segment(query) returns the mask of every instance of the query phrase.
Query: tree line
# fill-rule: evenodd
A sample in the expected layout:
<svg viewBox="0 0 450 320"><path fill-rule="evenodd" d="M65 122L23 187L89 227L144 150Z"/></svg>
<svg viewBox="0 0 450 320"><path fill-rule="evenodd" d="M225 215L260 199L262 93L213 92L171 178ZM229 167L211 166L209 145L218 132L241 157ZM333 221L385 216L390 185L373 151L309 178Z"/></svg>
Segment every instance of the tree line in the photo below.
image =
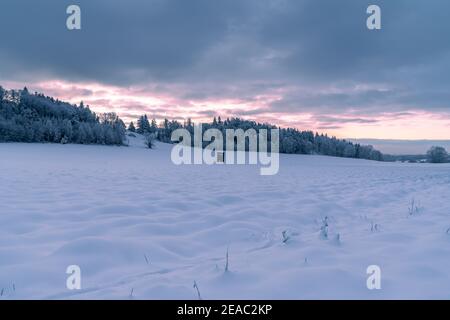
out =
<svg viewBox="0 0 450 320"><path fill-rule="evenodd" d="M120 145L124 143L126 130L124 122L114 113L105 113L97 115L81 102L79 105L70 104L39 93L30 93L27 88L20 90L5 90L0 85L0 142L44 142L90 144ZM202 124L203 130L214 129L220 130L225 138L227 129L257 130L266 129L269 133L268 137L270 146L270 129L279 129L280 147L280 153L297 154L312 154L383 161L383 154L371 146L366 146L311 131L303 131L293 128L283 128L270 124L246 120L234 117L223 120L215 117L211 122ZM151 140L156 139L162 142L171 143L172 132L177 129L184 128L194 134L194 125L192 120L188 119L182 123L176 120L165 119L158 125L155 119L149 119L147 115L143 115L136 121L129 124L128 130L145 135L149 145L153 145Z"/></svg>
<svg viewBox="0 0 450 320"><path fill-rule="evenodd" d="M266 129L270 134L270 129L279 129L280 147L280 153L295 154L314 154L341 157L367 159L379 161L383 161L383 154L371 146L367 146L334 137L330 137L325 134L314 133L313 131L303 131L293 128L282 128L274 125L236 118L228 118L224 120L214 117L211 123L202 123L203 132L209 129L219 129L225 138L227 129L241 129L245 131L248 129L254 129L258 132L261 129ZM187 129L192 135L194 131L194 125L190 118L182 123L175 120L171 120L165 119L159 127L154 119L150 120L144 115L137 120L137 126L132 121L128 128L131 131L146 135L153 135L157 140L171 144L171 135L174 130L181 128ZM270 136L268 144L270 145Z"/></svg>
<svg viewBox="0 0 450 320"><path fill-rule="evenodd" d="M97 115L81 102L80 105L73 105L38 93L30 94L27 88L20 90L5 90L0 85L0 142L44 142L89 144L122 145L125 137L125 123L114 113L106 113Z"/></svg>

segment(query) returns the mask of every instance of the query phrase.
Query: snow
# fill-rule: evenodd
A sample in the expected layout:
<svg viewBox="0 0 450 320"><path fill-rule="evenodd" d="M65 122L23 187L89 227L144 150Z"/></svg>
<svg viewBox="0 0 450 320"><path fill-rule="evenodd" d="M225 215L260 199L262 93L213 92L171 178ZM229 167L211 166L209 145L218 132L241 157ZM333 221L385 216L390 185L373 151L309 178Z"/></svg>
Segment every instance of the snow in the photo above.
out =
<svg viewBox="0 0 450 320"><path fill-rule="evenodd" d="M130 147L41 144L0 144L0 290L4 299L197 299L196 282L203 299L335 299L448 298L450 291L450 198L450 165L388 163L318 156L280 155L280 172L273 176L260 176L258 166L240 165L174 165L170 159L171 145L157 143L154 150L144 149L140 136L130 139ZM77 264L81 269L81 290L66 289L66 267ZM368 290L366 268L377 264L381 269L381 290ZM320 236L320 228L326 216L329 227L328 240ZM229 272L224 272L227 249L229 253ZM416 206L410 215L409 208L413 199Z"/></svg>

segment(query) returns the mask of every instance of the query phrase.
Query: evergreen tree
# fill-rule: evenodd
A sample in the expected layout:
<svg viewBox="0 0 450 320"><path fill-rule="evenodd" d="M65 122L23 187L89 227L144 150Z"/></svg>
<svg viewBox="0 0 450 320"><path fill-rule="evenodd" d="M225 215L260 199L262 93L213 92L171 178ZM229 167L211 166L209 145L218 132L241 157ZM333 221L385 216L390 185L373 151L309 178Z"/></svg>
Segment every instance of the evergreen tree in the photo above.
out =
<svg viewBox="0 0 450 320"><path fill-rule="evenodd" d="M37 93L31 95L26 87L19 91L12 90L8 91L0 88L0 142L10 141L21 142L45 142L68 143L79 143L88 144L92 143L121 145L125 136L124 123L113 113L98 116L82 103L78 106L69 104Z"/></svg>
<svg viewBox="0 0 450 320"><path fill-rule="evenodd" d="M152 119L151 123L150 132L152 133L156 133L158 129L157 123L155 119Z"/></svg>
<svg viewBox="0 0 450 320"><path fill-rule="evenodd" d="M144 134L150 132L150 125L148 119L146 115L144 115L140 117L137 122L137 128L136 132L140 134Z"/></svg>
<svg viewBox="0 0 450 320"><path fill-rule="evenodd" d="M5 95L5 91L1 85L0 88L0 106L3 100Z"/></svg>
<svg viewBox="0 0 450 320"><path fill-rule="evenodd" d="M133 122L134 121L130 122L128 129L128 131L132 132L136 132L136 129Z"/></svg>

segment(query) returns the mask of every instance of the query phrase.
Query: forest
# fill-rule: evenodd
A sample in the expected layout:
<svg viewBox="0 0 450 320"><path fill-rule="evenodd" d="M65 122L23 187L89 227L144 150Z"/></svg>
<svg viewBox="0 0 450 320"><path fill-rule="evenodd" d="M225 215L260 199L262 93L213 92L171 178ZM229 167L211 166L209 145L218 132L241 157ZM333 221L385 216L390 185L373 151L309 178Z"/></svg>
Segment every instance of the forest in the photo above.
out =
<svg viewBox="0 0 450 320"><path fill-rule="evenodd" d="M0 87L0 142L43 142L89 144L122 145L125 137L125 123L114 113L106 113L98 115L90 110L89 106L85 106L82 102L77 106L38 93L30 94L27 88L20 90L6 90Z"/></svg>
<svg viewBox="0 0 450 320"><path fill-rule="evenodd" d="M227 129L241 129L245 131L249 129L255 129L257 132L261 129L266 129L269 133L271 129L279 128L279 137L280 153L295 154L314 154L341 157L367 159L379 161L383 161L383 154L371 146L362 145L334 137L330 137L326 134L315 133L312 131L303 131L293 128L282 128L271 124L263 123L236 118L228 118L222 121L221 117L214 117L211 123L202 123L202 130L205 131L212 128L220 130L225 138ZM193 134L194 130L194 123L189 119L183 123L173 120L166 119L158 126L155 119L149 120L148 116L143 114L137 121L136 127L132 121L127 130L134 131L141 134L148 135L153 135L157 140L171 144L171 135L173 131L180 128L184 128Z"/></svg>
<svg viewBox="0 0 450 320"><path fill-rule="evenodd" d="M116 113L97 114L82 102L78 105L73 105L44 95L40 93L30 93L27 88L20 90L5 90L0 85L0 142L39 142L114 145L123 145L125 140L126 126ZM226 129L244 129L267 130L279 128L280 152L290 154L313 154L351 158L357 158L383 161L383 154L371 146L365 146L349 141L307 130L303 131L293 128L282 128L271 124L252 121L234 117L223 120L219 117L215 118L209 123L203 123L202 127L205 131L212 128L220 130L225 134ZM132 121L128 127L129 131L153 137L161 142L172 143L171 136L173 131L180 128L184 128L193 133L194 123L188 118L183 124L178 121L165 119L159 125L155 119L150 120L146 115L141 115L135 125Z"/></svg>

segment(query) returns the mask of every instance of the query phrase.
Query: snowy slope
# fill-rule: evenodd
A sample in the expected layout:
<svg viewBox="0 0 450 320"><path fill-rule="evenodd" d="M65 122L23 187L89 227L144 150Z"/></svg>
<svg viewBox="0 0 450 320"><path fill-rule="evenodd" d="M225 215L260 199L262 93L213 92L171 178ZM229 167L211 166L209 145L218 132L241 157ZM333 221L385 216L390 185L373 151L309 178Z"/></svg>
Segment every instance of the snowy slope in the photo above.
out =
<svg viewBox="0 0 450 320"><path fill-rule="evenodd" d="M130 140L130 147L118 147L42 144L0 144L0 281L1 299L32 298L77 299L149 299L196 299L195 280L204 299L230 298L235 299L364 298L450 298L450 235L446 232L450 226L450 165L380 163L369 161L316 156L281 155L279 175L261 177L257 166L174 166L170 160L171 146L158 143L155 150L144 149L140 138ZM66 289L66 267L75 264L82 268L82 291ZM382 290L367 290L366 267L375 264L382 269ZM328 240L319 235L324 217L328 217L329 231ZM413 198L419 208L410 215L408 209ZM229 250L229 272L224 272L226 251ZM283 242L283 230L289 239Z"/></svg>

